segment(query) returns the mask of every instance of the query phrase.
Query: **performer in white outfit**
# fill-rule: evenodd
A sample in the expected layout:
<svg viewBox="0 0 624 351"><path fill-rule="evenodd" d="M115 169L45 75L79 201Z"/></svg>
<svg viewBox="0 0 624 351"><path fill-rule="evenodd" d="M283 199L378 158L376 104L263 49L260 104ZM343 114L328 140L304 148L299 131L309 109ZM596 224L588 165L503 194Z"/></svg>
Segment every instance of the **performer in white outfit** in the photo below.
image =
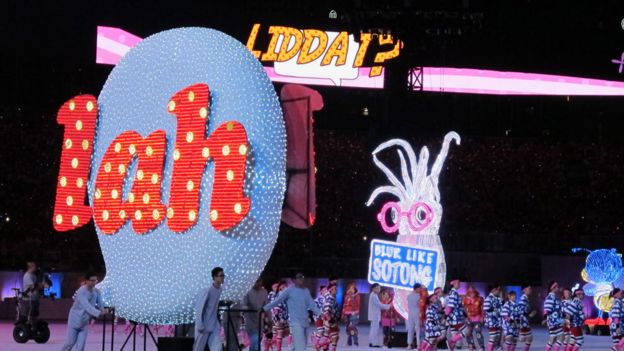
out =
<svg viewBox="0 0 624 351"><path fill-rule="evenodd" d="M85 348L89 322L92 317L98 317L108 313L108 309L104 308L101 296L95 289L98 279L96 275L92 273L85 274L86 282L76 291L74 302L70 310L68 318L67 335L67 340L62 347L61 351L69 351L76 345L75 351L83 351Z"/></svg>
<svg viewBox="0 0 624 351"><path fill-rule="evenodd" d="M388 304L382 304L379 299L378 295L381 289L379 284L376 283L371 286L371 290L369 298L368 309L368 318L371 323L369 334L369 347L381 347L381 336L380 332L381 316L381 310L389 310L391 306Z"/></svg>
<svg viewBox="0 0 624 351"><path fill-rule="evenodd" d="M406 322L407 336L407 349L417 349L420 344L420 321L421 317L420 312L420 290L423 286L417 282L413 287L413 291L407 296L408 314L408 318ZM416 343L414 343L414 333L416 337Z"/></svg>
<svg viewBox="0 0 624 351"><path fill-rule="evenodd" d="M218 309L219 301L225 276L223 268L219 267L214 267L211 272L213 283L208 287L203 289L199 295L195 305L195 338L193 347L193 351L203 351L208 344L210 351L221 351L220 328L220 323L218 319Z"/></svg>

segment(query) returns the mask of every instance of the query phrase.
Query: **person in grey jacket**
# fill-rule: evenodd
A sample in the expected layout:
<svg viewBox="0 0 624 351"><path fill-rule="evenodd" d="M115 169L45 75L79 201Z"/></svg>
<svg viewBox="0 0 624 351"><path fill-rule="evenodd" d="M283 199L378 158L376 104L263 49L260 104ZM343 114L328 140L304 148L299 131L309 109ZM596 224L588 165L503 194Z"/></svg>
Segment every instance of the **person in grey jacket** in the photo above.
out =
<svg viewBox="0 0 624 351"><path fill-rule="evenodd" d="M376 283L371 286L371 291L369 296L368 313L368 318L371 323L369 334L369 347L381 347L380 338L381 310L389 310L391 306L388 304L384 304L380 302L378 295L381 289L379 284Z"/></svg>
<svg viewBox="0 0 624 351"><path fill-rule="evenodd" d="M98 281L97 275L93 273L87 273L85 276L86 281L77 291L75 294L74 302L70 310L68 318L67 336L67 340L62 347L61 351L69 351L76 345L75 351L84 351L88 330L88 326L89 322L92 317L99 317L108 313L108 309L104 308L104 305L101 299L101 295L96 292L95 286Z"/></svg>
<svg viewBox="0 0 624 351"><path fill-rule="evenodd" d="M203 289L199 295L195 305L195 338L193 347L193 351L203 351L208 344L210 351L221 351L220 328L220 324L218 318L218 309L219 301L222 291L222 284L224 283L225 275L222 267L214 267L211 272L213 283L208 287Z"/></svg>
<svg viewBox="0 0 624 351"><path fill-rule="evenodd" d="M298 272L295 276L295 285L288 288L279 294L275 300L263 307L265 312L270 310L285 300L288 309L290 330L293 337L293 351L305 351L307 335L306 330L309 325L308 311L312 311L315 316L319 315L320 311L313 300L309 291L304 285L304 275Z"/></svg>

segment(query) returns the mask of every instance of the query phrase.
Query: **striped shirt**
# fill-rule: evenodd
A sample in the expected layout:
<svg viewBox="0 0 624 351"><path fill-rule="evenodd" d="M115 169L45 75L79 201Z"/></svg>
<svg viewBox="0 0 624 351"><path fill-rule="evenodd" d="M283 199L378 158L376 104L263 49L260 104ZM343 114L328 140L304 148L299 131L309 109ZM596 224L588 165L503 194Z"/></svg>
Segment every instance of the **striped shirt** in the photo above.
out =
<svg viewBox="0 0 624 351"><path fill-rule="evenodd" d="M501 328L501 316L500 314L502 305L500 299L496 296L491 293L484 299L483 309L485 313L485 326L488 328Z"/></svg>
<svg viewBox="0 0 624 351"><path fill-rule="evenodd" d="M503 330L506 335L518 336L518 323L520 319L521 314L518 305L515 301L510 301L508 300L503 306L501 310L502 326Z"/></svg>
<svg viewBox="0 0 624 351"><path fill-rule="evenodd" d="M530 328L529 318L529 314L531 313L529 298L527 295L523 294L520 299L519 304L518 302L518 307L521 313L520 323L520 327L523 328Z"/></svg>
<svg viewBox="0 0 624 351"><path fill-rule="evenodd" d="M425 334L427 338L433 337L437 337L441 335L442 325L442 317L440 311L440 304L433 303L428 306L426 310L425 327Z"/></svg>
<svg viewBox="0 0 624 351"><path fill-rule="evenodd" d="M449 293L447 299L446 305L446 309L448 312L448 321L451 326L461 324L465 322L465 311L462 302L456 289L452 288Z"/></svg>
<svg viewBox="0 0 624 351"><path fill-rule="evenodd" d="M561 300L552 292L547 295L547 296L544 302L543 309L544 314L547 316L547 325L549 329L561 327L563 323L562 306Z"/></svg>
<svg viewBox="0 0 624 351"><path fill-rule="evenodd" d="M610 328L611 332L614 333L616 329L620 327L621 326L622 312L622 300L620 299L615 298L610 313L610 317L611 321Z"/></svg>
<svg viewBox="0 0 624 351"><path fill-rule="evenodd" d="M568 302L565 307L564 312L569 317L570 321L570 327L579 327L583 326L585 318L582 301L578 298L574 298L574 299Z"/></svg>

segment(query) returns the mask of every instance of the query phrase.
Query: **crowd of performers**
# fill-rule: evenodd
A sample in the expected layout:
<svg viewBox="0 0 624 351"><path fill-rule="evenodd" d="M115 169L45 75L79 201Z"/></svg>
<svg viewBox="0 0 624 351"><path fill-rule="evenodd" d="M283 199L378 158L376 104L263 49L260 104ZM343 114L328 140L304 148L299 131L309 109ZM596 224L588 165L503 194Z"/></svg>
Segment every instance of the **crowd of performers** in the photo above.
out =
<svg viewBox="0 0 624 351"><path fill-rule="evenodd" d="M533 339L530 321L538 312L529 304L532 287L524 284L518 297L515 291L504 292L501 285L494 284L489 287L487 296L482 297L474 287L469 285L464 296L459 295L460 280L454 280L449 283L448 293L437 287L431 295L426 288L416 284L412 293L407 296L409 315L406 325L408 332L408 349L417 349L421 351L435 351L440 343L445 343L451 351L463 346L469 350L490 351L514 351L518 345L525 351L530 349ZM360 320L360 295L354 282L347 284L342 309L337 304L337 279L321 287L314 302L320 313L314 321L315 328L309 337L315 351L335 351L338 345L341 320L346 324L347 339L344 346L359 346L358 327ZM585 319L583 308L584 290L562 288L554 281L548 285L548 294L544 300L542 324L548 328L548 337L544 351L579 351L584 341L583 330ZM368 319L371 323L368 346L379 347L376 336L383 331L383 345L387 346L399 314L391 307L395 292L390 288L382 289L378 284L374 284L369 295ZM292 341L288 321L288 309L285 303L279 303L264 315L262 351L281 351L285 344L290 348ZM610 313L611 319L610 330L613 343L612 351L624 351L624 291L614 288L610 296L614 302ZM267 298L269 305L289 286L285 281L274 284Z"/></svg>
<svg viewBox="0 0 624 351"><path fill-rule="evenodd" d="M348 345L358 345L358 333L357 326L359 322L360 296L354 282L348 286L342 310L340 310L336 299L337 291L337 280L331 280L327 286L322 286L314 302L321 313L315 321L315 330L310 336L312 344L316 350L322 350L335 351L337 347L339 338L339 324L342 319L347 323ZM288 323L289 317L286 303L278 303L265 317L263 332L263 351L268 351L273 348L277 351L282 351L285 342L289 345L293 342ZM267 300L269 304L278 298L280 293L288 287L286 282L280 282L272 285L272 290L268 295Z"/></svg>
<svg viewBox="0 0 624 351"><path fill-rule="evenodd" d="M469 286L464 296L459 295L460 280L454 280L449 283L450 290L445 294L439 287L430 295L425 288L416 283L413 293L408 296L408 307L415 310L406 323L408 331L408 349L418 349L422 351L436 351L438 343L445 342L450 350L454 350L463 342L469 350L493 350L514 351L518 343L527 351L531 347L533 336L529 321L536 313L528 302L533 289L528 285L523 286L520 297L513 290L504 294L502 287L496 284L489 287L488 294L484 299L474 287ZM354 283L348 284L341 310L336 301L337 281L333 280L326 286L321 286L314 303L322 313L315 321L315 328L310 337L314 350L335 351L338 345L340 320L346 323L347 339L346 346L359 345L358 332L360 296ZM585 296L581 288L573 292L568 288L561 289L556 281L547 286L549 292L543 305L544 322L550 334L544 351L578 351L584 343L583 328L585 318L582 303ZM368 316L371 323L369 346L376 347L377 334L383 332L383 345L388 345L398 314L392 307L393 289L383 289L376 284L371 287ZM288 312L285 304L280 304L273 308L264 323L263 351L281 351L285 344L291 344L288 322ZM624 342L620 319L624 317L624 307L621 299L624 295L618 288L612 293L615 301L611 315L612 320L611 329L614 342L612 351L624 351ZM268 297L270 303L288 286L284 281L273 285ZM487 329L487 341L484 337L483 328Z"/></svg>
<svg viewBox="0 0 624 351"><path fill-rule="evenodd" d="M454 350L462 339L465 339L469 349L475 349L491 351L501 348L505 351L514 351L519 341L527 351L534 340L529 320L537 313L530 308L529 299L532 289L529 285L522 286L522 294L519 299L514 291L509 291L504 297L502 287L497 284L490 286L488 295L483 299L474 288L468 287L466 296L461 299L458 293L459 281L455 280L450 283L451 288L444 300L445 304L441 303L442 293L440 289L426 298L425 327L425 341L419 346L422 351L435 350L438 343L445 340L450 350ZM583 344L583 327L585 319L582 302L585 296L583 289L578 289L573 292L569 289L560 289L558 282L552 282L548 287L549 292L543 305L544 323L548 327L549 336L544 351L578 351ZM483 325L488 331L488 340L485 346L482 330ZM618 351L623 350L613 347Z"/></svg>

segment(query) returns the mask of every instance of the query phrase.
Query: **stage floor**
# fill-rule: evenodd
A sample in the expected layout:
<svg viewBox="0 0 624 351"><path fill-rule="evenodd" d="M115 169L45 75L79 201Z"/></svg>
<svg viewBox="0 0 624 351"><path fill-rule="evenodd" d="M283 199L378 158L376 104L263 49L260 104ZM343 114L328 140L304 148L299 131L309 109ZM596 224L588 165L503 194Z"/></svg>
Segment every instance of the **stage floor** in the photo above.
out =
<svg viewBox="0 0 624 351"><path fill-rule="evenodd" d="M0 322L0 351L59 351L65 340L66 332L66 325L63 323L50 322L51 336L47 344L37 344L32 340L25 344L19 344L15 343L12 337L13 323L5 320ZM361 337L359 347L346 346L346 338L345 327L341 328L341 335L338 350L363 351L368 351L379 350L379 348L368 348L368 327L363 325L359 328ZM583 350L608 350L611 346L611 339L607 336L599 336L587 335L585 339ZM96 324L88 335L86 351L95 351L102 350L102 328L101 324ZM536 328L534 331L534 342L531 350L543 350L547 336L545 328ZM119 325L115 337L115 343L114 350L118 351L126 338L124 331L124 325ZM143 338L137 335L137 350L143 350ZM147 350L155 351L156 347L151 341L148 335L147 344ZM125 350L132 350L131 341L125 348ZM107 339L110 339L110 331L107 331ZM110 342L105 349L110 351ZM521 346L516 349L522 351ZM394 348L399 350L405 348ZM288 347L283 350L289 350ZM160 332L162 337L163 331Z"/></svg>

